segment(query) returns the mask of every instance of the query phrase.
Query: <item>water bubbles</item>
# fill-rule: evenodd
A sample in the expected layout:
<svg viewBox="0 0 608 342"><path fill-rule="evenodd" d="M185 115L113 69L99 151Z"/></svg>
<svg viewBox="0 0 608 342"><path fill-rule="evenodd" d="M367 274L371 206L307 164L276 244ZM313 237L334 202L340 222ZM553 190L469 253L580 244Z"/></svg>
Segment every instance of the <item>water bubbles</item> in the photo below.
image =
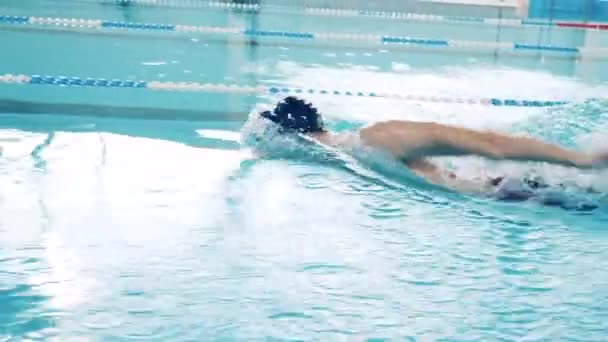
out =
<svg viewBox="0 0 608 342"><path fill-rule="evenodd" d="M259 113L263 111L263 107L259 106L252 110L246 123L241 131L242 136L240 141L243 145L253 149L259 154L267 158L305 159L314 158L316 154L322 153L318 147L315 149L314 143L300 135L294 134L281 134L279 126L259 116Z"/></svg>

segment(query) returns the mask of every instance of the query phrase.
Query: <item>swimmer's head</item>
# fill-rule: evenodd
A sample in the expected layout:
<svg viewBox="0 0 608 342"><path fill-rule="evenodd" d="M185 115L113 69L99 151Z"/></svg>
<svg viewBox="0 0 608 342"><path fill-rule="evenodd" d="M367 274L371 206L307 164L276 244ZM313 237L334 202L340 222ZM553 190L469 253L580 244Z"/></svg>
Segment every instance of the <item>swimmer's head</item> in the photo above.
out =
<svg viewBox="0 0 608 342"><path fill-rule="evenodd" d="M303 133L313 133L324 132L324 125L323 120L317 109L306 103L302 100L291 96L284 99L276 105L273 111L263 111L260 116L273 122L279 125L282 133L292 132Z"/></svg>

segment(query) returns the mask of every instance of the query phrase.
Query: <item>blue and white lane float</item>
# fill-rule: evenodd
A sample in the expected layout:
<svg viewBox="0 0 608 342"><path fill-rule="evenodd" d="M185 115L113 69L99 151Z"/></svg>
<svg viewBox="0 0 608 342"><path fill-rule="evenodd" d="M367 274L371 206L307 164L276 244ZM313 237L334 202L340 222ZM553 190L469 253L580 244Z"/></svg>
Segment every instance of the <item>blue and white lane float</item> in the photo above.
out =
<svg viewBox="0 0 608 342"><path fill-rule="evenodd" d="M608 23L597 23L532 19L496 18L488 18L469 16L451 16L394 11L331 8L323 7L301 7L270 4L244 4L228 2L181 0L120 0L122 4L132 6L162 7L194 9L227 9L251 12L269 11L281 14L301 14L315 16L361 18L373 18L391 20L398 20L432 22L482 24L490 26L515 27L557 27L588 30L608 30ZM116 0L106 1L106 3L116 4Z"/></svg>
<svg viewBox="0 0 608 342"><path fill-rule="evenodd" d="M175 91L201 93L216 93L254 95L274 95L279 96L296 95L313 95L340 96L356 98L368 98L387 99L417 102L495 106L528 107L550 107L568 104L568 101L545 101L525 99L477 98L464 98L417 94L404 94L348 90L321 89L271 86L252 86L233 84L223 84L188 82L179 82L141 81L95 78L89 78L58 76L21 75L4 74L0 76L0 84L28 85L66 87L119 88L141 89L159 91Z"/></svg>
<svg viewBox="0 0 608 342"><path fill-rule="evenodd" d="M381 35L320 32L301 32L245 29L236 27L221 27L127 22L109 21L105 20L47 17L9 16L0 15L0 24L40 26L55 26L65 29L98 31L103 30L140 31L174 32L190 34L225 35L264 38L278 38L302 41L347 41L353 43L369 43L382 45L403 46L422 46L432 48L490 49L497 50L548 52L571 55L578 55L583 51L597 57L608 57L608 48L584 48L531 44L512 42L478 41L400 37Z"/></svg>

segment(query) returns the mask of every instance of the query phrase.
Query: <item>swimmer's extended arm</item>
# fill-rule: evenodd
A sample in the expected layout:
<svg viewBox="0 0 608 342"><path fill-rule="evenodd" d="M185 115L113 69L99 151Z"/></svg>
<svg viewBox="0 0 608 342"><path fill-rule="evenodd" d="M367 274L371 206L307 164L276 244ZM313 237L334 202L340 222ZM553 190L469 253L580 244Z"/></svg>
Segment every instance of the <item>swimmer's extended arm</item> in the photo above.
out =
<svg viewBox="0 0 608 342"><path fill-rule="evenodd" d="M532 138L508 136L491 132L477 131L463 128L432 123L428 123L397 121L391 121L374 125L361 131L361 137L368 143L385 149L405 160L415 160L426 157L441 156L453 156L476 155L496 160L537 161L581 168L589 168L606 162L608 159L606 155L596 157L575 151L567 150L555 145L548 144Z"/></svg>

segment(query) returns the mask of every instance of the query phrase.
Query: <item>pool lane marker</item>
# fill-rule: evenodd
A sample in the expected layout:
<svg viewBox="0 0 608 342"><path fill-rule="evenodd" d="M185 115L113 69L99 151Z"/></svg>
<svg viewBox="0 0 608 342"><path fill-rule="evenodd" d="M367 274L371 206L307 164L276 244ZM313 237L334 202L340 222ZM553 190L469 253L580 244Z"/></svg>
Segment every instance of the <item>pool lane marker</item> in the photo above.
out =
<svg viewBox="0 0 608 342"><path fill-rule="evenodd" d="M582 49L571 47L515 43L511 42L471 41L406 37L399 37L383 35L316 32L303 32L245 29L234 27L221 27L182 25L96 20L89 19L13 16L6 16L0 15L0 24L43 26L57 26L77 30L97 30L152 31L175 32L192 34L237 35L248 37L267 38L280 38L304 41L342 41L399 46L422 46L436 48L446 48L483 49L547 52L572 55L578 55ZM593 52L597 55L608 56L608 48L583 48L586 53Z"/></svg>
<svg viewBox="0 0 608 342"><path fill-rule="evenodd" d="M281 14L287 14L294 13L315 16L334 17L369 18L431 22L482 24L486 25L508 27L520 27L524 26L535 27L557 27L584 30L608 30L608 23L588 23L568 21L550 21L538 19L528 19L488 18L468 16L449 16L419 13L393 11L346 9L342 9L322 7L298 7L282 5L275 5L243 4L227 2L203 1L147 0L123 0L121 4L140 6L197 9L227 9L238 10L255 13L267 10ZM113 0L111 4L117 4Z"/></svg>
<svg viewBox="0 0 608 342"><path fill-rule="evenodd" d="M271 86L249 86L233 84L223 84L188 82L179 82L141 81L95 78L88 78L57 76L21 75L5 74L0 76L0 84L35 85L66 87L122 88L155 90L156 91L176 91L202 93L214 93L256 95L294 96L314 95L341 96L355 98L377 98L418 102L442 103L447 104L459 104L518 107L550 107L564 105L570 102L564 101L548 101L513 99L487 98L460 98L430 95L414 94L404 94L347 90L320 89Z"/></svg>

